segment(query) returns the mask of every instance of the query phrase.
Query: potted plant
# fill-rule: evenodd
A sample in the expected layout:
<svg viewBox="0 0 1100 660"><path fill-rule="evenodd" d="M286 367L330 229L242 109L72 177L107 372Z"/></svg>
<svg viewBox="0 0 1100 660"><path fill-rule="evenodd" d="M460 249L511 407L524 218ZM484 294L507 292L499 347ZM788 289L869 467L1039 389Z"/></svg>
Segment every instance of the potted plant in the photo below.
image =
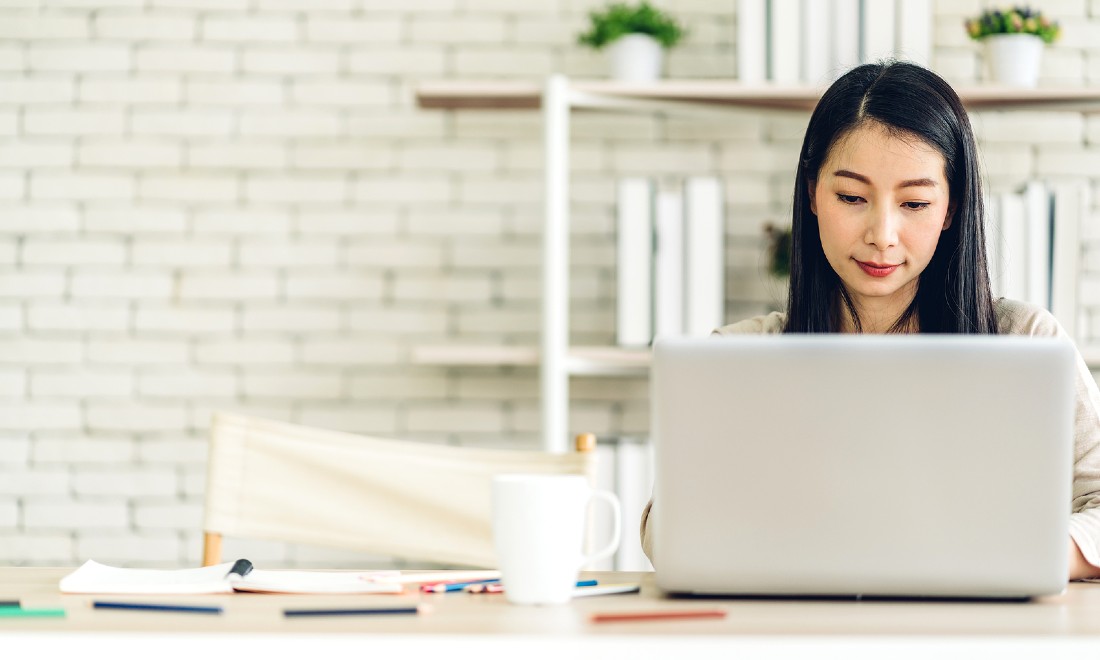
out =
<svg viewBox="0 0 1100 660"><path fill-rule="evenodd" d="M578 35L578 43L599 50L607 47L610 55L612 78L636 82L657 80L661 74L664 49L671 48L681 41L686 33L683 27L667 14L649 4L647 0L643 0L639 4L615 3L609 5L603 10L589 12L590 25L588 30Z"/></svg>
<svg viewBox="0 0 1100 660"><path fill-rule="evenodd" d="M788 227L784 228L779 227L769 222L765 224L764 231L767 241L768 273L779 280L790 276L791 255L792 229Z"/></svg>
<svg viewBox="0 0 1100 660"><path fill-rule="evenodd" d="M792 229L767 222L764 226L764 232L766 239L766 271L768 276L766 280L767 288L773 297L773 301L778 309L786 307L789 291L789 281L791 270Z"/></svg>
<svg viewBox="0 0 1100 660"><path fill-rule="evenodd" d="M979 17L966 21L966 30L971 38L984 43L986 50L986 59L990 67L993 80L999 83L1015 86L1033 87L1037 84L1043 45L1053 43L1060 35L1060 26L1029 7L1017 6L1007 10L986 10Z"/></svg>

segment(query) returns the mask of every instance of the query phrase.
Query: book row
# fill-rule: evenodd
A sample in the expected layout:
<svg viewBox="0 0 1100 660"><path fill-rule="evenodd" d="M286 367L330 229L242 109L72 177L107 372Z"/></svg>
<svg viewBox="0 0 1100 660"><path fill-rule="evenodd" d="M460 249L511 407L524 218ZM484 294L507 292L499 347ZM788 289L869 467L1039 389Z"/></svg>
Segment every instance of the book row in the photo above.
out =
<svg viewBox="0 0 1100 660"><path fill-rule="evenodd" d="M827 84L855 65L891 57L929 65L932 45L932 0L738 0L736 43L739 79L749 84L767 80L784 84Z"/></svg>

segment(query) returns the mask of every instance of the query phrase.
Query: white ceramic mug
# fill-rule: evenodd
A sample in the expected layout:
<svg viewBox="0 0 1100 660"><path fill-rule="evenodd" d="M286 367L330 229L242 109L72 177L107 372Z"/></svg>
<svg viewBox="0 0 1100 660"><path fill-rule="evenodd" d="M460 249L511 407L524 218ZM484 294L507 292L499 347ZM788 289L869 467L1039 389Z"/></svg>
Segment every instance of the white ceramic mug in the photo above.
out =
<svg viewBox="0 0 1100 660"><path fill-rule="evenodd" d="M507 474L495 476L492 486L493 532L504 592L509 601L518 604L558 604L570 601L580 569L587 563L608 557L617 550L620 541L621 511L618 498L610 492L593 490L585 477L576 475L533 474ZM605 547L589 555L583 553L588 503L594 499L603 500L611 506L613 513L613 538Z"/></svg>

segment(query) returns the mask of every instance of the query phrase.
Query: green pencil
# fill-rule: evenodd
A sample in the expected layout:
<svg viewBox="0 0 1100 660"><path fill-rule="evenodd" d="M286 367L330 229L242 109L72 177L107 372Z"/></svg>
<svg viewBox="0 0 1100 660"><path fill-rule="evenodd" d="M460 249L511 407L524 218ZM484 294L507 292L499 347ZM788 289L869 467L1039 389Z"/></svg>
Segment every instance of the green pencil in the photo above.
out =
<svg viewBox="0 0 1100 660"><path fill-rule="evenodd" d="M66 613L65 609L51 608L30 608L26 609L19 607L0 607L0 618L53 618L64 617Z"/></svg>

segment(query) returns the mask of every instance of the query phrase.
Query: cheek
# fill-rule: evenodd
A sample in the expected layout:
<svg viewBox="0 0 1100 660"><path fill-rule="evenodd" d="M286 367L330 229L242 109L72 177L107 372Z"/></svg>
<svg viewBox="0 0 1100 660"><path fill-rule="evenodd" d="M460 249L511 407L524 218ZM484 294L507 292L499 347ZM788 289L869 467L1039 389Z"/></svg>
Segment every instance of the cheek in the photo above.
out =
<svg viewBox="0 0 1100 660"><path fill-rule="evenodd" d="M939 219L921 223L910 228L906 240L911 251L921 252L926 260L930 260L942 235L944 217L940 217Z"/></svg>
<svg viewBox="0 0 1100 660"><path fill-rule="evenodd" d="M818 221L819 231L823 245L834 244L847 244L857 239L861 233L859 222L853 215L851 207L835 202L827 202L819 206Z"/></svg>

